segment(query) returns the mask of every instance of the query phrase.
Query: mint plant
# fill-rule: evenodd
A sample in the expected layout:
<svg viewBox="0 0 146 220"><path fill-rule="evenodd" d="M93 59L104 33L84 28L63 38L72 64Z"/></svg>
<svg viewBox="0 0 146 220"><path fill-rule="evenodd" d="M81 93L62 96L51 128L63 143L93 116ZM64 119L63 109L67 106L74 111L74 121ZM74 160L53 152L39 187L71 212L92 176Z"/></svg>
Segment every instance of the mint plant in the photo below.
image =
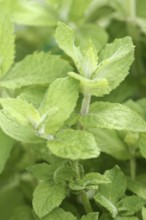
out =
<svg viewBox="0 0 146 220"><path fill-rule="evenodd" d="M66 219L73 220L137 220L146 218L146 176L144 167L146 155L145 145L146 141L146 100L141 89L141 84L145 89L145 81L142 69L145 68L140 51L141 40L145 32L143 15L136 11L135 1L120 2L115 0L110 3L106 1L78 1L74 0L64 1L48 0L41 2L15 0L13 4L10 0L5 1L1 0L0 5L0 107L0 138L1 142L0 167L0 218L6 220L62 220ZM114 27L113 22L121 27L126 26L120 37L116 35L117 28L113 32ZM29 35L35 43L35 51L30 54ZM100 26L103 18L104 26ZM46 34L46 26L50 30ZM143 1L137 4L139 8ZM20 48L26 49L24 53ZM42 35L38 33L41 29ZM136 35L132 34L136 31Z"/></svg>

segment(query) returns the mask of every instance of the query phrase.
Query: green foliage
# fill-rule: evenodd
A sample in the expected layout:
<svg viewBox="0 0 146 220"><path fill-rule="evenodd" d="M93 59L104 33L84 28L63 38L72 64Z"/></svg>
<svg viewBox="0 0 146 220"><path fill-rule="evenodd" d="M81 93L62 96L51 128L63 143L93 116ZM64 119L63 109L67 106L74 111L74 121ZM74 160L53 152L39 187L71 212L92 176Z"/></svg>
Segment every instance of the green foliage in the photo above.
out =
<svg viewBox="0 0 146 220"><path fill-rule="evenodd" d="M110 1L104 0L59 0L30 1L20 0L0 0L0 147L0 219L7 220L107 220L131 220L146 219L146 175L145 171L146 163L146 99L145 95L146 85L145 73L146 69L145 58L146 42L145 38L146 30L145 1L117 0Z"/></svg>

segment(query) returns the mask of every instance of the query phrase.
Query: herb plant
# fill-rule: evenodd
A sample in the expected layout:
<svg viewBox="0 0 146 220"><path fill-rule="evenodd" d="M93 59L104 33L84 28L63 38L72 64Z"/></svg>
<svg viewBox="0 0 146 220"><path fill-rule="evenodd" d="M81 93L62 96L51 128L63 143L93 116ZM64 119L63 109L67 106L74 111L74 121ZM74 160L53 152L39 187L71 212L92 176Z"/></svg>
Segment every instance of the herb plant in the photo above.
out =
<svg viewBox="0 0 146 220"><path fill-rule="evenodd" d="M0 152L0 219L7 220L110 220L136 220L141 219L146 220L146 175L145 171L146 161L146 100L145 96L146 82L145 73L146 67L144 62L145 56L143 48L146 47L146 34L145 27L146 21L145 0L109 1L85 0L48 0L44 1L0 0L0 7Z"/></svg>

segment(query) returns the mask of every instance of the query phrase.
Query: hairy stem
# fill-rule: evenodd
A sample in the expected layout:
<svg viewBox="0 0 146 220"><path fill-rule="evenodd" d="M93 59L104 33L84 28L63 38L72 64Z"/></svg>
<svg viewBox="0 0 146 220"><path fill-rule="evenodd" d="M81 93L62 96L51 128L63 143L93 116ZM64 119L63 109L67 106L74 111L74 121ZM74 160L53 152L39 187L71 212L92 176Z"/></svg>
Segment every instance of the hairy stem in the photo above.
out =
<svg viewBox="0 0 146 220"><path fill-rule="evenodd" d="M86 94L86 96L85 94L82 102L81 111L80 110L81 115L87 115L89 110L90 101L91 99L91 95Z"/></svg>
<svg viewBox="0 0 146 220"><path fill-rule="evenodd" d="M83 206L86 213L89 213L93 211L90 203L85 191L84 190L80 193L79 197L80 196L82 203ZM76 179L79 180L81 179L80 170L78 161L72 161L71 164L76 174Z"/></svg>

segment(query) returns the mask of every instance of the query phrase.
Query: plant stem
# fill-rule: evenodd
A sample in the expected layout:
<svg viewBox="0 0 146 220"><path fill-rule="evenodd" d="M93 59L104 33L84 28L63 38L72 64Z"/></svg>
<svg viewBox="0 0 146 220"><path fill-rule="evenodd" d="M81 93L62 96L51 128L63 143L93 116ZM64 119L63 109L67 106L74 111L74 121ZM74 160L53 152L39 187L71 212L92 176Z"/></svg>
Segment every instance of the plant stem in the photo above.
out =
<svg viewBox="0 0 146 220"><path fill-rule="evenodd" d="M134 0L130 0L130 12L131 18L135 19L136 15L136 1Z"/></svg>
<svg viewBox="0 0 146 220"><path fill-rule="evenodd" d="M90 202L87 196L85 191L82 191L80 195L84 208L87 214L88 213L93 212Z"/></svg>
<svg viewBox="0 0 146 220"><path fill-rule="evenodd" d="M130 160L130 175L133 181L134 179L135 181L136 175L136 161L135 157L132 157Z"/></svg>
<svg viewBox="0 0 146 220"><path fill-rule="evenodd" d="M80 196L82 203L83 206L85 211L87 212L85 213L89 213L93 211L90 203L85 191L83 190L80 194ZM71 165L76 173L76 179L79 180L81 179L79 165L78 161L73 161L72 160Z"/></svg>
<svg viewBox="0 0 146 220"><path fill-rule="evenodd" d="M83 99L80 113L82 115L87 115L87 114L89 110L89 106L91 98L91 95L85 94Z"/></svg>

